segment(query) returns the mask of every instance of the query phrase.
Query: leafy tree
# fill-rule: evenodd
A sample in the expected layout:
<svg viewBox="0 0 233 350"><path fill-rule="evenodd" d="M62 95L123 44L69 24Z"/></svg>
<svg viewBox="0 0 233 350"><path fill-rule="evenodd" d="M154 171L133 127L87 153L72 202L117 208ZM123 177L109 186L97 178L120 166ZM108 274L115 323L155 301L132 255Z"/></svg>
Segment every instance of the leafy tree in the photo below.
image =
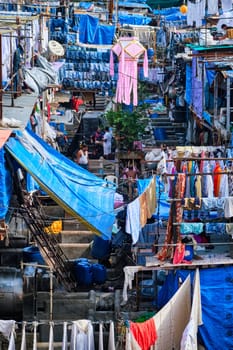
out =
<svg viewBox="0 0 233 350"><path fill-rule="evenodd" d="M120 108L116 111L111 110L106 112L105 116L107 120L109 125L113 128L113 132L115 139L118 144L119 149L132 150L132 146L134 141L139 140L145 131L145 127L148 125L149 119L147 115L147 110L146 105L142 105L135 107L132 112Z"/></svg>

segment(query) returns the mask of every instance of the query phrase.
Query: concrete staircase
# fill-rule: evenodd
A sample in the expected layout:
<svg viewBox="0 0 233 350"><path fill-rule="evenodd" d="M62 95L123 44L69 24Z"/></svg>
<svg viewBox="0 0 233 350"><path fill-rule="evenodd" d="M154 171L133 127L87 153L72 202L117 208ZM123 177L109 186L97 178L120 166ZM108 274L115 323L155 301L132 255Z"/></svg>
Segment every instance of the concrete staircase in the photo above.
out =
<svg viewBox="0 0 233 350"><path fill-rule="evenodd" d="M90 252L92 239L93 241L94 233L91 231L87 230L86 226L79 222L78 220L71 217L66 213L63 222L63 229L60 235L60 241L59 245L62 250L69 260L74 260L83 257L87 258L91 258Z"/></svg>
<svg viewBox="0 0 233 350"><path fill-rule="evenodd" d="M151 121L151 125L154 130L158 129L157 130L157 132L155 131L155 141L156 145L161 145L159 144L164 143L169 146L173 146L182 145L185 143L185 132L187 127L186 123L182 122L179 122L171 121L167 115L161 115L156 118L152 118Z"/></svg>

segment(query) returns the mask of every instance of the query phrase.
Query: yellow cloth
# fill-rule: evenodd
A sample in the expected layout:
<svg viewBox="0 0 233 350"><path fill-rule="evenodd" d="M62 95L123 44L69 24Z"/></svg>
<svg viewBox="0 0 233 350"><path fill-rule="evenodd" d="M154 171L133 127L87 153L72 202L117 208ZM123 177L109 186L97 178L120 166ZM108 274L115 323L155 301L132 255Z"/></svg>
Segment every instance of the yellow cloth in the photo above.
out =
<svg viewBox="0 0 233 350"><path fill-rule="evenodd" d="M62 220L58 220L54 221L50 226L44 228L44 231L49 234L54 233L52 234L57 234L61 232L62 230Z"/></svg>
<svg viewBox="0 0 233 350"><path fill-rule="evenodd" d="M196 178L195 186L196 192L196 197L201 198L202 196L202 192L201 179L201 175L197 175Z"/></svg>
<svg viewBox="0 0 233 350"><path fill-rule="evenodd" d="M146 194L145 192L143 193L139 196L140 208L140 223L141 227L144 227L146 225L147 221L147 207L146 198Z"/></svg>
<svg viewBox="0 0 233 350"><path fill-rule="evenodd" d="M233 39L233 29L227 29L226 32L227 38L229 39Z"/></svg>
<svg viewBox="0 0 233 350"><path fill-rule="evenodd" d="M155 178L154 176L150 183L145 192L146 194L147 212L147 218L151 218L154 213L155 213L156 205L156 193Z"/></svg>

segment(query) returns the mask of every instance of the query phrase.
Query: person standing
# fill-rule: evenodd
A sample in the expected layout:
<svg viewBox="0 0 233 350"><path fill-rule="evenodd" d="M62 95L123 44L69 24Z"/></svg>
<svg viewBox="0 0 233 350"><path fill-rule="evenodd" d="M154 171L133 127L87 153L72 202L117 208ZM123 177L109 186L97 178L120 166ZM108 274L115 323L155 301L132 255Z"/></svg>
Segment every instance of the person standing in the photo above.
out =
<svg viewBox="0 0 233 350"><path fill-rule="evenodd" d="M112 134L109 130L109 127L105 127L105 132L103 138L103 148L104 158L106 159L110 159L111 152L112 140Z"/></svg>
<svg viewBox="0 0 233 350"><path fill-rule="evenodd" d="M80 166L83 168L88 169L88 146L86 144L82 144L79 150L76 152L74 161Z"/></svg>
<svg viewBox="0 0 233 350"><path fill-rule="evenodd" d="M104 133L99 126L96 131L95 131L91 137L91 144L92 142L95 146L94 148L94 152L93 152L96 158L98 158L103 155L103 139Z"/></svg>

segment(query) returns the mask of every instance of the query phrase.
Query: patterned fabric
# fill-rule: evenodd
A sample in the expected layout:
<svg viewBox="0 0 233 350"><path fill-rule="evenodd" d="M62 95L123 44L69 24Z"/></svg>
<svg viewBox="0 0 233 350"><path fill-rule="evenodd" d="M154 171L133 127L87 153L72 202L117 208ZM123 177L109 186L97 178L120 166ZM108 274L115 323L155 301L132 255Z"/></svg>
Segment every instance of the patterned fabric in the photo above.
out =
<svg viewBox="0 0 233 350"><path fill-rule="evenodd" d="M214 233L220 235L225 234L226 232L226 223L206 223L205 226L205 231L207 234L211 234Z"/></svg>
<svg viewBox="0 0 233 350"><path fill-rule="evenodd" d="M169 245L171 244L175 242L177 242L176 243L181 241L180 229L180 225L177 225L175 232L176 236L174 240L173 232L172 227L173 229L173 220L174 220L173 216L175 212L175 220L177 223L181 223L182 219L183 210L181 202L181 200L177 200L172 202L170 209L166 233L164 245L161 250L157 253L157 258L162 261L173 257L173 248ZM186 175L183 173L179 173L177 176L177 181L175 187L175 192L174 199L183 199L184 194L185 190L185 185Z"/></svg>

